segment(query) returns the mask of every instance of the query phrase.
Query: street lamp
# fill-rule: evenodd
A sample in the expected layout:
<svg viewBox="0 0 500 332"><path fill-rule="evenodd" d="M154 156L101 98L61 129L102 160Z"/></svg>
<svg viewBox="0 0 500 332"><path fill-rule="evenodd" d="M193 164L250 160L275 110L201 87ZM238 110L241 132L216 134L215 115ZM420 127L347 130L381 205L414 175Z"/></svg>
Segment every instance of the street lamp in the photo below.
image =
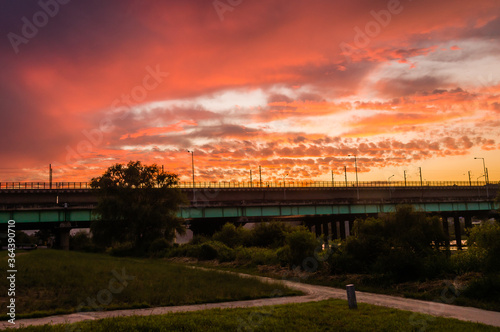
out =
<svg viewBox="0 0 500 332"><path fill-rule="evenodd" d="M193 201L195 201L195 181L194 164L194 149L193 151L187 150L188 153L191 153L192 159L192 175L193 191Z"/></svg>
<svg viewBox="0 0 500 332"><path fill-rule="evenodd" d="M390 183L391 178L395 176L396 175L391 175L388 179L389 185Z"/></svg>
<svg viewBox="0 0 500 332"><path fill-rule="evenodd" d="M359 201L359 184L358 179L357 162L357 155L351 155L354 156L355 162L355 168L356 180L357 194L357 198ZM350 154L347 156L351 156Z"/></svg>
<svg viewBox="0 0 500 332"><path fill-rule="evenodd" d="M488 178L486 169L485 164L485 159L480 157L474 157L474 159L482 159L483 163L483 167L485 180L485 183L488 184L489 180Z"/></svg>

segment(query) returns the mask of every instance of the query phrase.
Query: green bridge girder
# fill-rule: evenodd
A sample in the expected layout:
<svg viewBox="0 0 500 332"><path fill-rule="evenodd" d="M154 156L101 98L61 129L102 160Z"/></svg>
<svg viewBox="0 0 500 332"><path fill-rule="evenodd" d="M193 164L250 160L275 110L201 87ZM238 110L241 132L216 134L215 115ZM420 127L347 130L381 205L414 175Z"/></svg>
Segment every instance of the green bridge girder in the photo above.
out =
<svg viewBox="0 0 500 332"><path fill-rule="evenodd" d="M246 206L226 206L216 207L212 206L188 207L182 207L177 216L185 219L236 218L280 217L297 216L358 215L382 213L395 211L397 204L366 204L294 205ZM87 222L96 220L97 216L93 213L91 208L72 208L68 209L50 209L28 210L0 211L0 224L5 224L10 220L14 220L18 223L32 223L81 222ZM491 202L438 202L434 203L424 203L412 204L416 209L430 213L449 212L485 212L500 208L497 203Z"/></svg>
<svg viewBox="0 0 500 332"><path fill-rule="evenodd" d="M287 205L265 206L218 207L188 207L182 208L178 216L187 219L210 218L260 217L298 216L305 215L354 215L384 213L395 211L397 204L334 204L330 205ZM412 204L416 209L430 213L445 212L489 211L498 208L493 202L447 202L445 203L424 203Z"/></svg>

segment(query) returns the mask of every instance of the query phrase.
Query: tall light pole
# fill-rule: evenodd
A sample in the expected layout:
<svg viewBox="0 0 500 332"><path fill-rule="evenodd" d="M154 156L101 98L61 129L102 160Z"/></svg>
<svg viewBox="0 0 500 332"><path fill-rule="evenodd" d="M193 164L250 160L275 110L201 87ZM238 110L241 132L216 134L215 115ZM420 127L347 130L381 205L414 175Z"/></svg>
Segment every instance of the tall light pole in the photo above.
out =
<svg viewBox="0 0 500 332"><path fill-rule="evenodd" d="M194 149L193 151L187 150L187 152L191 153L192 159L192 175L193 191L193 201L195 201L195 181L194 164Z"/></svg>
<svg viewBox="0 0 500 332"><path fill-rule="evenodd" d="M404 178L405 188L407 186L406 171L405 169L404 171Z"/></svg>
<svg viewBox="0 0 500 332"><path fill-rule="evenodd" d="M344 166L345 181L345 185L347 188L348 184L347 181L347 177L346 166Z"/></svg>
<svg viewBox="0 0 500 332"><path fill-rule="evenodd" d="M388 182L390 185L390 182L391 178L395 176L396 175L392 175L388 178Z"/></svg>
<svg viewBox="0 0 500 332"><path fill-rule="evenodd" d="M332 187L336 186L335 185L334 180L334 175L333 170L331 170L332 182Z"/></svg>
<svg viewBox="0 0 500 332"><path fill-rule="evenodd" d="M357 198L359 201L359 184L358 179L357 162L357 155L351 155L354 156L355 162L355 168L356 180L357 194ZM347 156L351 156L350 154Z"/></svg>
<svg viewBox="0 0 500 332"><path fill-rule="evenodd" d="M474 159L482 159L483 163L483 167L485 180L485 182L487 185L489 181L487 180L489 180L487 176L487 171L485 165L485 159L480 157L474 157Z"/></svg>

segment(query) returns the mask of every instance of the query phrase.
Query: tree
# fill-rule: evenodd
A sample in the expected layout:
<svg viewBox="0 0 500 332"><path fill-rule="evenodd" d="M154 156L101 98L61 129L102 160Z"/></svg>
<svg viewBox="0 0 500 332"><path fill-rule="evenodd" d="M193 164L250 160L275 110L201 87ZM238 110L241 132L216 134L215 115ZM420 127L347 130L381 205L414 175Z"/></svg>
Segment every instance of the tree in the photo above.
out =
<svg viewBox="0 0 500 332"><path fill-rule="evenodd" d="M108 246L118 243L130 243L137 249L147 249L151 242L159 238L164 238L169 241L173 240L176 231L182 235L185 231L182 219L175 217L180 205L188 201L177 186L179 177L174 173L165 172L155 164L148 166L143 164L139 161L131 161L127 164L116 164L108 168L103 175L92 179L91 187L98 190L99 194L98 204L95 212L99 218L91 226L94 242L102 246Z"/></svg>

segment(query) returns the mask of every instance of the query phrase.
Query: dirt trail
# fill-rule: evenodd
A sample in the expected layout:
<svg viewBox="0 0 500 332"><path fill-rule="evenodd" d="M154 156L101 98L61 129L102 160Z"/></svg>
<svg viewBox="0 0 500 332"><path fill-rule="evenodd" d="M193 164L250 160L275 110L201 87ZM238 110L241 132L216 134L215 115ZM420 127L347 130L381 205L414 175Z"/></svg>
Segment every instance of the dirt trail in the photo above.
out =
<svg viewBox="0 0 500 332"><path fill-rule="evenodd" d="M113 317L158 315L170 313L196 311L217 308L243 308L295 303L303 303L333 299L346 299L346 291L342 289L307 284L285 280L279 280L263 277L259 277L238 273L240 276L259 279L264 282L273 283L283 283L290 288L302 291L307 295L300 296L267 298L263 299L203 304L149 308L145 309L138 309L92 312L78 313L40 318L16 320L15 326L5 321L0 322L0 329L32 325L73 323L85 320L94 320ZM500 312L495 312L474 308L457 306L441 303L423 301L392 296L361 292L357 291L356 296L358 302L371 304L450 318L454 318L465 321L477 322L500 327Z"/></svg>

